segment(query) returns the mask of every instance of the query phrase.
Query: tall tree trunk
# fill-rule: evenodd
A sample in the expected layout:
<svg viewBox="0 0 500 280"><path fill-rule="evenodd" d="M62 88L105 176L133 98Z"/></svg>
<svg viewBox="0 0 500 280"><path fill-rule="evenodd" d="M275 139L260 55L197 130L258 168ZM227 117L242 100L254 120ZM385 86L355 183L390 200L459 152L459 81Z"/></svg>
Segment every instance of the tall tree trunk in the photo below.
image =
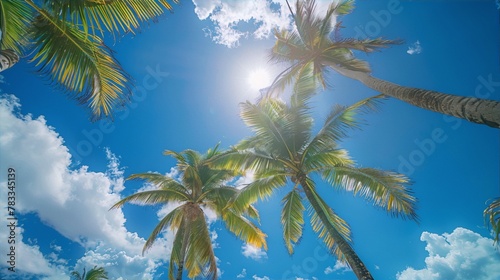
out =
<svg viewBox="0 0 500 280"><path fill-rule="evenodd" d="M0 50L0 72L1 72L11 67L16 63L19 61L19 56L12 50Z"/></svg>
<svg viewBox="0 0 500 280"><path fill-rule="evenodd" d="M500 129L500 102L496 101L471 97L466 97L447 94L435 91L401 86L393 83L378 79L366 73L341 68L335 65L330 65L334 70L347 77L358 80L370 88L384 94L398 99L418 107L467 120L474 123L483 124Z"/></svg>
<svg viewBox="0 0 500 280"><path fill-rule="evenodd" d="M364 264L350 245L342 236L331 224L328 219L323 210L317 203L315 203L316 200L307 183L304 176L300 181L307 198L325 226L327 228L328 232L335 241L340 250L345 257L349 265L352 269L358 279L363 280L373 280L373 277Z"/></svg>

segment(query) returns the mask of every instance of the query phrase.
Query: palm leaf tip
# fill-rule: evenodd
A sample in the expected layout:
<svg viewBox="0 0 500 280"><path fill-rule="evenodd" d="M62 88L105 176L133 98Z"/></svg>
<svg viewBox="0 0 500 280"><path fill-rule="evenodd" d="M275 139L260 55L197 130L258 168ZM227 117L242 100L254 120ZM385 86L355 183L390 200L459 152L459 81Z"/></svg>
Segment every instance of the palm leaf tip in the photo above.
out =
<svg viewBox="0 0 500 280"><path fill-rule="evenodd" d="M485 222L489 224L491 226L494 237L494 240L497 245L499 244L500 236L500 197L498 197L491 202L484 211L483 213L485 220Z"/></svg>

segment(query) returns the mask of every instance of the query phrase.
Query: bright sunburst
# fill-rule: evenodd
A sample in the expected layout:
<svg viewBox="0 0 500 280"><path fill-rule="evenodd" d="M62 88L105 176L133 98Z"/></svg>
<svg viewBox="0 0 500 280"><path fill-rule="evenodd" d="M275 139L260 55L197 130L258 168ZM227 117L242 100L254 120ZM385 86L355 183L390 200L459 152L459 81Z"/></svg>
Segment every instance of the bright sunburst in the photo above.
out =
<svg viewBox="0 0 500 280"><path fill-rule="evenodd" d="M265 69L263 68L259 68L254 70L250 72L248 79L248 82L250 86L253 90L259 90L267 87L270 86L271 82L271 78L269 72Z"/></svg>

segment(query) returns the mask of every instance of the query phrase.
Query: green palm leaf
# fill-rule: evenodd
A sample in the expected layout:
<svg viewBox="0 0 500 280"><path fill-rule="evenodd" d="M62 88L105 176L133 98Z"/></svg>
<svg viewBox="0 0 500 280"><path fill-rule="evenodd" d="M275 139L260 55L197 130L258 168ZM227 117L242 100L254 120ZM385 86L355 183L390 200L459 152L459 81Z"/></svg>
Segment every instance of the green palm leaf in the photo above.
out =
<svg viewBox="0 0 500 280"><path fill-rule="evenodd" d="M104 116L111 116L112 108L125 102L130 94L129 78L112 55L111 50L106 47L99 37L86 34L82 31L41 9L40 14L35 20L33 32L33 38L37 50L33 59L40 68L40 72L48 76L70 92L77 92L75 97L83 104L89 104L93 112L93 120L98 119Z"/></svg>
<svg viewBox="0 0 500 280"><path fill-rule="evenodd" d="M143 247L142 254L144 255L145 251L146 251L152 247L159 233L169 227L173 230L177 230L181 227L182 223L183 213L185 205L180 205L182 206L177 207L170 212L159 222L150 235L147 240Z"/></svg>
<svg viewBox="0 0 500 280"><path fill-rule="evenodd" d="M270 175L263 178L257 179L244 188L235 196L234 200L230 203L230 207L233 207L236 211L240 212L244 212L249 206L255 202L260 199L265 199L271 196L276 189L285 185L286 183L286 175L282 174L277 174L275 175Z"/></svg>
<svg viewBox="0 0 500 280"><path fill-rule="evenodd" d="M133 32L140 28L141 22L157 19L164 12L162 7L171 10L173 8L169 2L165 0L158 1L154 0L134 0L130 1L120 0L89 0L83 1L65 0L61 0L53 3L51 7L55 14L61 14L61 18L67 18L75 24L80 24L85 32L91 31L93 34L100 33L103 35L104 30L112 33ZM178 3L178 1L173 2Z"/></svg>
<svg viewBox="0 0 500 280"><path fill-rule="evenodd" d="M143 205L152 205L160 203L165 203L177 201L185 201L189 200L189 195L177 190L165 189L161 190L157 190L145 191L134 194L127 197L121 200L112 206L110 210L119 208L128 202L132 202L137 203Z"/></svg>
<svg viewBox="0 0 500 280"><path fill-rule="evenodd" d="M403 184L408 184L408 180L404 175L370 168L358 168L343 166L329 169L325 169L322 175L329 183L336 187L351 191L356 195L360 195L372 201L376 205L385 208L391 215L405 217L409 218L413 220L419 220L415 211L416 198L411 195L411 191Z"/></svg>
<svg viewBox="0 0 500 280"><path fill-rule="evenodd" d="M283 226L283 235L289 254L293 254L293 248L294 246L302 235L303 225L304 224L303 213L305 209L302 203L302 199L297 189L294 188L289 194L285 196L282 201L283 207L281 217L281 222Z"/></svg>
<svg viewBox="0 0 500 280"><path fill-rule="evenodd" d="M324 150L329 150L337 145L335 144L346 137L348 130L359 127L360 122L354 117L361 112L375 110L379 102L378 99L383 97L383 95L378 95L376 96L364 99L350 106L342 106L338 105L334 106L332 110L326 119L322 128L310 142L304 153L304 157L309 153L314 154Z"/></svg>
<svg viewBox="0 0 500 280"><path fill-rule="evenodd" d="M0 42L0 50L6 50L6 49L14 51L18 56L22 55L29 42L29 37L28 35L30 23L33 16L33 12L29 5L25 1L15 0L2 0L0 3L0 29L1 33Z"/></svg>

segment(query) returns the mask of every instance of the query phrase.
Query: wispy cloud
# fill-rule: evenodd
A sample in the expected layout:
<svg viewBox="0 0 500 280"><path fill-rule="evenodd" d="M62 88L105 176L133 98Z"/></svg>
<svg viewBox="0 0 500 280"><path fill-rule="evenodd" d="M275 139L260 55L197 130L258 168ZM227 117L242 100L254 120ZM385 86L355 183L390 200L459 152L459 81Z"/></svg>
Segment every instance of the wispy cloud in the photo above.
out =
<svg viewBox="0 0 500 280"><path fill-rule="evenodd" d="M254 280L269 280L271 279L267 276L260 277L256 275L253 275L252 278Z"/></svg>
<svg viewBox="0 0 500 280"><path fill-rule="evenodd" d="M420 54L423 50L419 41L418 40L410 46L409 47L407 51L408 54L412 55L416 54Z"/></svg>
<svg viewBox="0 0 500 280"><path fill-rule="evenodd" d="M329 267L325 268L324 273L328 275L329 274L336 272L344 273L344 272L348 271L352 271L352 270L347 264L337 260L334 266L333 267L327 266Z"/></svg>
<svg viewBox="0 0 500 280"><path fill-rule="evenodd" d="M245 278L247 274L247 273L245 268L243 268L240 274L237 275L237 278Z"/></svg>
<svg viewBox="0 0 500 280"><path fill-rule="evenodd" d="M500 279L500 255L493 245L493 240L482 236L470 230L458 226L451 234L445 233L441 235L424 231L421 236L420 240L427 243L425 249L429 255L425 260L425 268L421 269L417 269L410 267L397 274L397 280L424 279L440 280L451 279L464 279L489 280Z"/></svg>

